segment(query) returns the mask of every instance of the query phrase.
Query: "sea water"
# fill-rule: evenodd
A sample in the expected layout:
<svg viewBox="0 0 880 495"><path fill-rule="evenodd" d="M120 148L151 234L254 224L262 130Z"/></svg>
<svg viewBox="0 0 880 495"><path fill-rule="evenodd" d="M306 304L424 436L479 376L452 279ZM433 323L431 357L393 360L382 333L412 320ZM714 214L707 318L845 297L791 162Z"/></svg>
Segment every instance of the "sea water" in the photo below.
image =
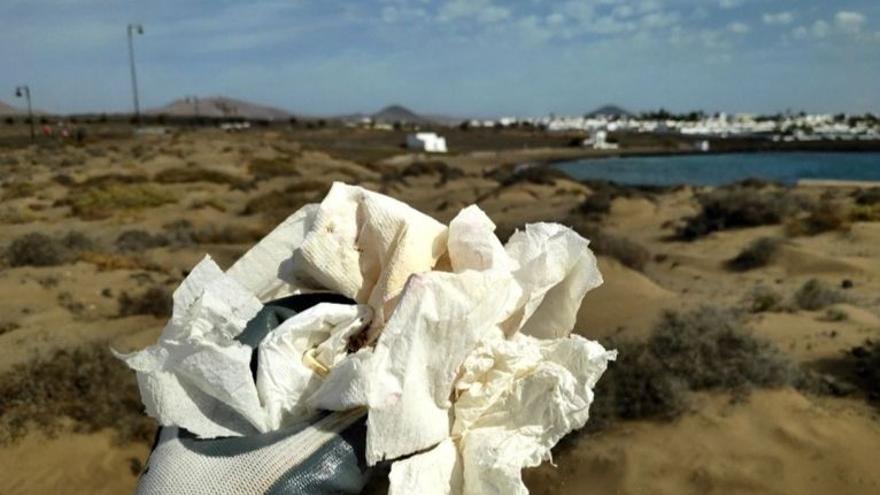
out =
<svg viewBox="0 0 880 495"><path fill-rule="evenodd" d="M761 152L749 153L682 155L584 159L554 164L560 169L579 180L598 179L633 185L670 185L681 184L704 185L722 185L748 178L759 178L793 184L802 179L817 179L859 181L880 181L880 152L851 153L837 152Z"/></svg>

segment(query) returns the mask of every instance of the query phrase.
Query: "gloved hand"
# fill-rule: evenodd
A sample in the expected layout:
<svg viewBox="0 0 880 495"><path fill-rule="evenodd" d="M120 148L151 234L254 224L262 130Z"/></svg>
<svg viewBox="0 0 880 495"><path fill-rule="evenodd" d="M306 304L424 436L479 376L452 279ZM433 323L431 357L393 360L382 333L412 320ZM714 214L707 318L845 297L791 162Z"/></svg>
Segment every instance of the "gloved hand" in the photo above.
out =
<svg viewBox="0 0 880 495"><path fill-rule="evenodd" d="M366 411L361 409L343 412L321 413L305 422L268 433L246 437L198 439L184 430L174 427L167 427L160 430L137 489L137 494L358 494L364 488L372 472L365 463ZM326 302L354 304L342 296L327 294L312 294L289 297L268 303L248 324L237 340L254 348L275 328L286 319L316 304ZM251 370L256 371L258 355L254 352Z"/></svg>

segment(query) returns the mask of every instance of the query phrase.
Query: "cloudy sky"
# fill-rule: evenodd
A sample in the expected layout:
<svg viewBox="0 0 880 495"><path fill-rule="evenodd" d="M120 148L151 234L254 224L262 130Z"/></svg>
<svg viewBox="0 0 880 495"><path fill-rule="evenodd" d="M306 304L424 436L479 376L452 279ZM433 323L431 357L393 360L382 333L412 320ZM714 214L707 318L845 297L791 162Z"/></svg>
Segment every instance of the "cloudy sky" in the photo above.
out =
<svg viewBox="0 0 880 495"><path fill-rule="evenodd" d="M135 39L143 107L157 106L185 94L234 96L313 115L371 111L394 101L424 112L460 115L509 115L578 114L608 102L636 110L652 109L771 112L786 110L880 112L880 0L514 0L287 0L0 0L0 89L0 100L13 103L12 88L25 81L33 90L35 106L52 111L124 111L132 105L124 30L127 22L142 22L146 34Z"/></svg>

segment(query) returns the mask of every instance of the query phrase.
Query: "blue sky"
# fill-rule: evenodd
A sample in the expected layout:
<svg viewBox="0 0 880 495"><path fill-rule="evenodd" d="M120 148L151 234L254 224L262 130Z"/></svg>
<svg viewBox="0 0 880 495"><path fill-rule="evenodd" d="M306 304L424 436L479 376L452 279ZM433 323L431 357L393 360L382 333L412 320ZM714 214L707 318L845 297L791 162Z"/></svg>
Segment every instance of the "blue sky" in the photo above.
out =
<svg viewBox="0 0 880 495"><path fill-rule="evenodd" d="M52 111L122 111L131 108L125 32L127 22L142 22L146 32L135 40L143 107L157 106L185 94L234 96L309 114L329 114L373 111L389 103L401 103L422 112L480 116L509 115L578 114L610 101L634 110L653 109L770 112L786 110L880 112L880 0L513 0L233 1L225 0L0 0L0 89L0 100L15 104L11 89L24 81L33 89L35 106Z"/></svg>

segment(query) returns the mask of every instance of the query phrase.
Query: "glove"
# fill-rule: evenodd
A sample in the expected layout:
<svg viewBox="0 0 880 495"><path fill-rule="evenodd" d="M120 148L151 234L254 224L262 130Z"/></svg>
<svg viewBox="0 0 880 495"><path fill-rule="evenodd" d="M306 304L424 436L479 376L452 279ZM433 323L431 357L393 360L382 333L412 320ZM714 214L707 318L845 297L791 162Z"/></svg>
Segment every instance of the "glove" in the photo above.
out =
<svg viewBox="0 0 880 495"><path fill-rule="evenodd" d="M366 412L363 408L344 412L319 413L308 421L272 432L252 436L211 439L199 439L181 428L171 427L161 428L137 488L137 494L309 494L358 494L369 481L371 470L365 463ZM267 303L236 339L254 348L275 328L286 319L318 303L326 302L354 304L350 299L330 294L310 294L289 297ZM255 351L251 364L252 372L256 372L258 355Z"/></svg>

